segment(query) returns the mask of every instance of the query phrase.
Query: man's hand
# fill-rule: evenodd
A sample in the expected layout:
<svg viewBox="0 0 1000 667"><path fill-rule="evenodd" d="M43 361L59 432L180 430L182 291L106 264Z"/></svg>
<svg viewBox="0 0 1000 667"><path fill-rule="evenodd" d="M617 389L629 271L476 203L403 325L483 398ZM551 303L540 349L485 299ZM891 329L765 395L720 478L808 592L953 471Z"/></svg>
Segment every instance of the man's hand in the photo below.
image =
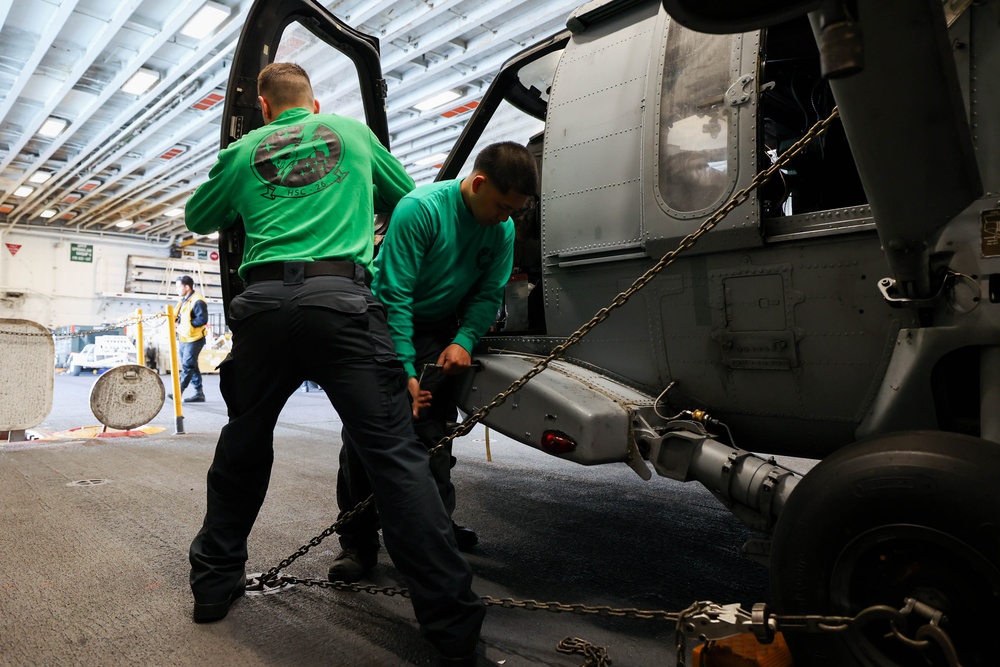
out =
<svg viewBox="0 0 1000 667"><path fill-rule="evenodd" d="M428 391L421 390L418 379L412 376L409 380L408 387L412 400L412 417L417 418L421 409L429 407L431 403L432 393Z"/></svg>
<svg viewBox="0 0 1000 667"><path fill-rule="evenodd" d="M470 367L472 359L470 354L462 346L453 343L444 349L437 360L437 364L442 367L443 372L448 375L454 375L462 373Z"/></svg>

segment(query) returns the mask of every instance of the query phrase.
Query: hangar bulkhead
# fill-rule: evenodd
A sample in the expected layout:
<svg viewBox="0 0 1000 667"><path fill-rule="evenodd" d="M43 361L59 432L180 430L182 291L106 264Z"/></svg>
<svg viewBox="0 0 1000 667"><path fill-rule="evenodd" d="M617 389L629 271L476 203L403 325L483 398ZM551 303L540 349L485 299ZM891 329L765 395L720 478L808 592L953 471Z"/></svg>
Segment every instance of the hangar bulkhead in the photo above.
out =
<svg viewBox="0 0 1000 667"><path fill-rule="evenodd" d="M988 613L1000 602L1000 0L0 0L0 663L14 665L996 665L1000 644ZM323 370L363 321L368 334L385 327L406 370L413 342L431 328L413 306L447 283L456 302L431 357L363 401L374 362L347 391ZM452 249L443 219L478 228L488 205L507 235L496 287L482 278L449 281L464 254ZM321 113L362 122L373 143L363 148L310 125L308 100L296 98L285 109L257 76L270 62L298 63ZM201 220L187 202L227 168L219 152L273 137L253 152L258 191ZM295 336L295 316L262 329L270 303L262 293L308 293L317 284L340 286L299 308L351 325ZM454 185L456 213L427 215L435 235L425 248L405 216L389 214L411 178L420 193ZM501 185L476 158L497 142L513 142L525 160L518 189ZM352 474L375 482L383 539L350 541L372 510L344 490ZM344 166L366 151L394 156L399 195ZM398 421L413 455L352 473L347 452L384 451ZM471 571L471 607L487 609L479 634L442 612ZM253 525L228 560L211 556L225 515ZM385 404L406 418L373 427L383 436L352 443L352 425ZM400 308L398 294L379 286L404 272L393 249L419 247ZM434 488L408 522L391 500L398 489ZM457 416L431 417L421 401L455 401ZM468 336L456 332L484 311L490 321ZM233 454L262 441L263 461ZM357 189L337 206L325 190ZM350 257L298 248L355 248ZM267 428L242 428L247 413Z"/></svg>

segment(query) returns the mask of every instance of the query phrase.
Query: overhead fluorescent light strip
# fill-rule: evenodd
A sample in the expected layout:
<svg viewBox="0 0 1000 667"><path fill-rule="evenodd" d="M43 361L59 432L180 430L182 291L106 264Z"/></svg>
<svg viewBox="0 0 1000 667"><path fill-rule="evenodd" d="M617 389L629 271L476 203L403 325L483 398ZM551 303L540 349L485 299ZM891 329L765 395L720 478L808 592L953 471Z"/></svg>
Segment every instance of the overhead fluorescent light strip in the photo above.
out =
<svg viewBox="0 0 1000 667"><path fill-rule="evenodd" d="M430 165L443 162L447 158L447 154L442 153L438 153L426 157L421 159L414 162L415 165L420 166Z"/></svg>
<svg viewBox="0 0 1000 667"><path fill-rule="evenodd" d="M434 96L414 105L415 108L421 111L427 111L442 106L459 98L460 94L453 90L448 90Z"/></svg>
<svg viewBox="0 0 1000 667"><path fill-rule="evenodd" d="M224 6L217 3L209 1L186 23L179 32L183 35L198 40L203 39L209 35L229 17L230 10Z"/></svg>
<svg viewBox="0 0 1000 667"><path fill-rule="evenodd" d="M145 68L141 68L120 88L124 92L133 95L141 95L150 89L160 78L159 73L153 70Z"/></svg>
<svg viewBox="0 0 1000 667"><path fill-rule="evenodd" d="M66 120L54 117L49 117L38 130L38 134L44 137L53 138L57 136L65 129L68 124Z"/></svg>

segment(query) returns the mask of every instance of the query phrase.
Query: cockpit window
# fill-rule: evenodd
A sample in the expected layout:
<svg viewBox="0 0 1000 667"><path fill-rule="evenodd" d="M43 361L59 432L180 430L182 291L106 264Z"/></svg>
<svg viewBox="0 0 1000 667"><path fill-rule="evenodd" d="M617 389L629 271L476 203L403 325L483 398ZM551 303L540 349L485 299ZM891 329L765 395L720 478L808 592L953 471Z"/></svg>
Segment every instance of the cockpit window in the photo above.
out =
<svg viewBox="0 0 1000 667"><path fill-rule="evenodd" d="M731 161L731 127L734 109L725 103L726 92L733 81L734 36L698 34L672 22L668 29L663 76L659 136L659 171L658 184L661 197L669 208L682 212L700 211L713 205L728 191L734 166Z"/></svg>
<svg viewBox="0 0 1000 667"><path fill-rule="evenodd" d="M519 84L509 97L513 97L515 104L521 100L534 100L533 108L525 108L524 111L533 115L540 120L544 120L544 116L548 103L552 83L559 60L562 54L562 49L548 54L526 64L518 72L517 79Z"/></svg>
<svg viewBox="0 0 1000 667"><path fill-rule="evenodd" d="M544 122L526 114L518 108L503 100L471 151L468 158L455 175L460 178L471 173L474 163L480 152L490 144L503 141L512 141L525 145L535 136L540 134L544 129Z"/></svg>
<svg viewBox="0 0 1000 667"><path fill-rule="evenodd" d="M470 173L476 158L483 148L490 144L501 141L512 141L525 145L537 146L540 155L542 135L552 83L565 45L555 45L538 56L522 62L505 88L493 91L500 98L495 105L484 99L480 104L484 110L494 107L478 134L473 147L462 165L457 170L453 164L447 173L442 176L447 178L460 177ZM419 184L430 177L422 174L412 175Z"/></svg>

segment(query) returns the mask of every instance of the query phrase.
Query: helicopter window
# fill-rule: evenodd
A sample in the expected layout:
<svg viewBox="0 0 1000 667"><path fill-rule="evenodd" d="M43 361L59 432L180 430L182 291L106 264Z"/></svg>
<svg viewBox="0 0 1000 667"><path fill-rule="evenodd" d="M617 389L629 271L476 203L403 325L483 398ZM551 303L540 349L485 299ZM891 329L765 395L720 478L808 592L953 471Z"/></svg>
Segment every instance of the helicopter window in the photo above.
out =
<svg viewBox="0 0 1000 667"><path fill-rule="evenodd" d="M543 120L546 107L548 103L551 84L559 61L562 55L562 49L547 54L527 64L519 70L517 79L521 89L518 95L537 100L537 109L524 109L528 112Z"/></svg>
<svg viewBox="0 0 1000 667"><path fill-rule="evenodd" d="M477 156L487 145L502 141L513 141L525 145L544 130L544 121L553 79L564 48L557 45L540 55L521 64L505 89L492 91L494 95L502 96L496 109L488 119L468 157L457 172L453 168L443 176L447 178L463 176L470 172ZM490 104L484 104L484 108L489 108ZM470 137L462 137L468 142Z"/></svg>
<svg viewBox="0 0 1000 667"><path fill-rule="evenodd" d="M526 114L506 101L502 101L477 141L461 169L454 175L459 178L470 173L478 154L487 146L494 143L504 141L512 141L525 145L535 135L544 130L544 122Z"/></svg>
<svg viewBox="0 0 1000 667"><path fill-rule="evenodd" d="M728 190L731 179L730 142L733 111L723 100L732 80L733 36L695 33L672 21L667 36L660 120L659 190L667 206L677 211L690 212L707 208L719 200Z"/></svg>

